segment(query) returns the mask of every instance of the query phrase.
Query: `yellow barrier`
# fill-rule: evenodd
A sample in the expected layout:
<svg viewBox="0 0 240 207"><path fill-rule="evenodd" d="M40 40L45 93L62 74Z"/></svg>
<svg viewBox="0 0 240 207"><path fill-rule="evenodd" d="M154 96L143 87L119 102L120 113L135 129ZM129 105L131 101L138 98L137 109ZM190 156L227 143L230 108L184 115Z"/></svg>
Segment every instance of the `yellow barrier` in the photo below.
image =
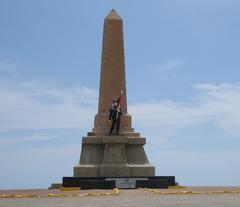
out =
<svg viewBox="0 0 240 207"><path fill-rule="evenodd" d="M232 194L240 193L240 189L238 190L232 190L216 191L208 191L210 192L206 191L205 192L195 191L190 191L192 190L186 191L171 191L165 192L167 191L161 191L158 189L141 188L138 188L138 190L141 190L151 192L155 194L168 195L177 195L175 194L179 195L194 194L227 194L234 193Z"/></svg>
<svg viewBox="0 0 240 207"><path fill-rule="evenodd" d="M56 194L50 193L46 195L27 194L16 194L0 195L0 198L34 198L39 197L37 198L44 197L77 197L88 196L92 196L115 195L120 195L120 193L119 189L115 188L114 188L112 192L93 192L78 194Z"/></svg>
<svg viewBox="0 0 240 207"><path fill-rule="evenodd" d="M61 187L60 190L63 191L75 191L80 190L80 187Z"/></svg>
<svg viewBox="0 0 240 207"><path fill-rule="evenodd" d="M186 188L186 186L183 186L177 185L175 186L168 186L168 189L179 189Z"/></svg>

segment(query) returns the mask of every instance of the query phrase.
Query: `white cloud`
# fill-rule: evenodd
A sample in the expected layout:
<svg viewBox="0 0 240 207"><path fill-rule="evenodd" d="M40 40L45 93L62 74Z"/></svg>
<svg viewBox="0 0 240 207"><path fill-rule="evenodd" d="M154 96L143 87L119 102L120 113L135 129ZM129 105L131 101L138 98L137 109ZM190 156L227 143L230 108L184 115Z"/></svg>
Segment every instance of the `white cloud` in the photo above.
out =
<svg viewBox="0 0 240 207"><path fill-rule="evenodd" d="M183 61L177 60L169 60L162 64L158 65L149 66L147 71L149 71L152 79L152 77L154 77L164 81L166 83L170 82L169 81L169 72L172 72L170 71L178 69L185 64ZM149 69L150 67L150 71Z"/></svg>
<svg viewBox="0 0 240 207"><path fill-rule="evenodd" d="M149 67L153 69L149 70L153 73L162 73L160 74L166 73L172 70L178 69L181 66L185 64L183 61L177 60L168 60L170 61L166 61L165 63L155 66L157 65L153 66L151 66Z"/></svg>
<svg viewBox="0 0 240 207"><path fill-rule="evenodd" d="M69 102L82 103L91 105L91 104L95 105L97 101L98 95L97 90L82 86L74 86L70 88L64 87L66 88L57 88L53 86L48 83L40 83L32 82L28 81L30 82L21 82L14 86L14 90L16 90L20 92L24 91L25 94L27 94L33 98L36 99L40 100L49 99L49 103L51 103L51 99L54 102L60 102L58 103Z"/></svg>
<svg viewBox="0 0 240 207"><path fill-rule="evenodd" d="M43 129L66 128L79 128L83 129L88 126L89 127L92 122L96 108L95 106L97 101L96 91L85 87L82 88L76 87L72 89L64 89L46 88L46 86L39 87L29 83L22 86L10 87L6 85L0 85L0 95L1 99L0 106L0 130L25 129Z"/></svg>
<svg viewBox="0 0 240 207"><path fill-rule="evenodd" d="M58 135L53 135L46 133L42 133L42 132L40 133L34 133L30 135L21 136L17 135L11 136L13 137L0 137L0 144L12 144L18 142L32 142L45 141L57 139L62 138Z"/></svg>
<svg viewBox="0 0 240 207"><path fill-rule="evenodd" d="M97 110L97 94L96 90L85 87L78 87L63 89L48 87L41 87L28 82L20 84L16 87L9 87L6 85L0 85L0 94L1 98L0 107L0 130L23 129L45 129L68 128L91 128L95 114ZM129 111L133 116L134 121L139 127L152 129L169 127L184 128L209 123L214 124L229 133L235 133L240 134L240 112L238 108L240 104L240 83L226 83L221 85L209 84L197 84L192 86L198 90L198 95L194 96L192 102L182 102L182 103L170 101L155 101L133 104L129 106Z"/></svg>
<svg viewBox="0 0 240 207"><path fill-rule="evenodd" d="M176 69L176 68L180 68L178 67L184 65L184 62L179 60L171 60L167 62L160 66L158 70L160 71L158 72L165 72Z"/></svg>
<svg viewBox="0 0 240 207"><path fill-rule="evenodd" d="M198 89L200 93L194 97L192 102L186 103L181 103L170 101L155 101L143 103L139 103L131 105L129 110L140 127L155 128L176 127L187 128L187 127L210 123L215 125L229 133L234 134L240 134L240 110L238 110L240 103L240 83L226 83L218 85L210 84L198 84L194 85L194 88Z"/></svg>

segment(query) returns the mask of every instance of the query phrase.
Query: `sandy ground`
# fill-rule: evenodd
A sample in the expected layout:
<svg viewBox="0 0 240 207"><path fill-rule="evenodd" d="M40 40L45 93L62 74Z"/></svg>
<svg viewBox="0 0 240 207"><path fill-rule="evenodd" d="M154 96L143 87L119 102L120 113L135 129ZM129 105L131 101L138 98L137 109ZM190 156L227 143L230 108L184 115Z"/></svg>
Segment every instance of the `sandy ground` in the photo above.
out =
<svg viewBox="0 0 240 207"><path fill-rule="evenodd" d="M113 190L88 190L68 191L37 189L15 190L0 190L0 195L18 195L22 194L29 195L38 195L41 197L4 198L0 198L0 207L8 207L12 206L23 207L77 207L106 207L110 206L119 207L124 207L128 206L133 207L174 207L174 206L181 207L204 207L208 206L215 207L240 207L240 187L186 187L188 188L176 189L157 189L152 191L135 189L123 190L120 189L119 193L115 190L116 195L110 194L114 192ZM47 195L62 195L64 194L70 194L74 196L50 196ZM201 194L192 194L186 192L198 192ZM105 195L96 195L100 193L108 193ZM161 193L170 193L168 194L158 194ZM175 194L179 192L182 194Z"/></svg>
<svg viewBox="0 0 240 207"><path fill-rule="evenodd" d="M0 190L0 195L10 195L29 194L38 195L59 194L81 194L93 192L99 193L106 192L112 192L112 190L86 190L66 191L62 191L59 189L50 190L46 189L19 189L17 190ZM225 187L219 186L213 186L209 187L205 186L197 187L192 187L190 186L188 187L176 189L157 189L157 191L165 193L184 192L189 191L205 193L223 192L224 191L229 193L232 191L234 192L238 190L240 194L240 186L223 186ZM124 194L123 195L131 193L133 195L138 195L142 193L146 190L130 189L128 190L124 189L120 189L120 194Z"/></svg>

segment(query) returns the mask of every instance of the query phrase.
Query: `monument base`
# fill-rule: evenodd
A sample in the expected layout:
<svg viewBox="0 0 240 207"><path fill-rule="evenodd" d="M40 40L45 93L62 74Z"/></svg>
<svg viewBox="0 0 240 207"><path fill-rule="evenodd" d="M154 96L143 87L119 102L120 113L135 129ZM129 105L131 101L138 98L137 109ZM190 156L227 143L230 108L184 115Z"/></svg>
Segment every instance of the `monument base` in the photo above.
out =
<svg viewBox="0 0 240 207"><path fill-rule="evenodd" d="M63 187L78 187L82 189L111 189L116 187L119 188L167 188L175 185L175 176L155 176L155 167L150 164L148 160L143 147L146 143L146 139L144 138L132 136L124 134L123 136L114 136L98 135L90 134L94 136L82 137L82 147L80 161L74 168L74 177L63 177Z"/></svg>
<svg viewBox="0 0 240 207"><path fill-rule="evenodd" d="M115 165L89 165L85 165L79 164L74 167L74 176L78 177L103 177L110 176L108 177L117 176L115 177L124 176L128 177L145 176L152 176L156 173L154 173L155 169L152 165Z"/></svg>
<svg viewBox="0 0 240 207"><path fill-rule="evenodd" d="M146 142L146 138L139 138L123 136L89 136L87 137L83 137L82 142L82 149L80 159L80 163L74 167L74 176L77 177L134 177L145 176L147 177L155 175L155 167L150 164L145 153L143 146Z"/></svg>
<svg viewBox="0 0 240 207"><path fill-rule="evenodd" d="M115 188L124 189L147 188L160 188L164 189L169 187L170 186L174 186L176 185L174 176L152 176L148 177L63 177L63 187L78 187L82 189L111 189Z"/></svg>

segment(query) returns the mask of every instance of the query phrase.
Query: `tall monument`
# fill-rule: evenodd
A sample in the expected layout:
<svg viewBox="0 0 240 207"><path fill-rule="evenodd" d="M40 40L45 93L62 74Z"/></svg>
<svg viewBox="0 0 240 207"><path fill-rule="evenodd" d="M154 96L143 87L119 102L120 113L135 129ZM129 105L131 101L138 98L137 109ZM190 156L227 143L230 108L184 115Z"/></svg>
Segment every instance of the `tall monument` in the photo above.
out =
<svg viewBox="0 0 240 207"><path fill-rule="evenodd" d="M123 21L116 11L112 10L105 19L104 23L102 52L99 98L98 113L95 115L94 126L92 130L87 136L82 138L82 145L79 163L74 168L74 177L63 177L63 187L80 187L81 189L104 188L137 188L141 187L154 188L166 188L171 185L175 185L175 176L155 176L155 167L150 164L147 157L143 146L146 144L146 138L141 137L139 133L134 132L131 123L131 116L128 114L127 105L126 80L125 75L123 25ZM121 110L117 110L121 115L121 121L119 135L109 135L110 127L109 120L109 109L114 106L113 100L117 98L121 90ZM117 106L119 107L119 101Z"/></svg>
<svg viewBox="0 0 240 207"><path fill-rule="evenodd" d="M135 133L131 125L131 117L127 112L126 80L125 75L123 26L123 22L121 18L114 9L105 18L104 24L101 68L100 81L99 100L98 111L95 117L93 131L89 132L87 137L82 137L82 147L79 164L74 167L74 177L120 177L155 176L155 168L149 163L143 147L146 143L146 139L141 137L139 133ZM107 136L110 127L108 122L109 110L113 100L117 98L121 90L123 91L121 102L122 115L120 129L120 136Z"/></svg>
<svg viewBox="0 0 240 207"><path fill-rule="evenodd" d="M108 132L109 128L107 121L110 106L114 98L118 96L120 91L123 90L123 96L121 100L121 107L123 115L121 123L121 132L124 134L134 131L131 127L131 116L127 114L127 106L126 85L125 72L124 49L123 24L121 17L117 14L115 10L112 10L105 19L104 24L103 38L102 49L102 54L101 69L100 80L99 101L98 112L95 117L94 127L93 132L97 135L101 134L105 134Z"/></svg>

